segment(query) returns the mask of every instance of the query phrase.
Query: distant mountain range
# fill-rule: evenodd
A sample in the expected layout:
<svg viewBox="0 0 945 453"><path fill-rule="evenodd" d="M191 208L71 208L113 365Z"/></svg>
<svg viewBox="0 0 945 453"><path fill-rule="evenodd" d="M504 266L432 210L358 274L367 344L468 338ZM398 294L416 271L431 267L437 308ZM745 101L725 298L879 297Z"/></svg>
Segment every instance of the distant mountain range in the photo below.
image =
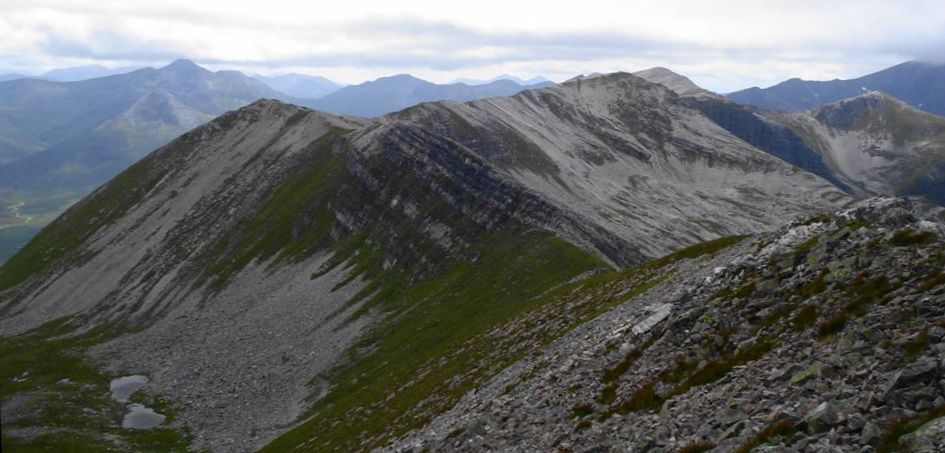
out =
<svg viewBox="0 0 945 453"><path fill-rule="evenodd" d="M73 202L133 163L150 151L224 112L239 108L262 98L275 99L322 110L364 116L374 116L402 109L421 102L440 100L463 101L516 93L525 88L507 79L475 87L462 84L438 85L406 75L384 78L345 88L324 78L299 74L249 77L237 71L209 71L187 60L179 60L159 69L146 68L124 73L69 82L54 81L49 78L79 78L113 71L98 65L52 71L39 78L19 78L0 83L0 262L32 235L8 226L26 223L34 231ZM7 207L20 203L19 216L5 215Z"/></svg>
<svg viewBox="0 0 945 453"><path fill-rule="evenodd" d="M74 82L57 82L35 79L21 79L0 83L0 127L4 132L0 153L0 185L5 188L46 189L52 186L75 188L98 185L156 147L226 111L235 109L261 98L274 98L292 102L300 101L236 71L210 72L186 60L179 60L159 69L147 68L123 74Z"/></svg>
<svg viewBox="0 0 945 453"><path fill-rule="evenodd" d="M542 76L538 76L526 79L507 74L502 74L487 80L468 78L459 78L452 81L451 84L461 83L469 85L482 85L501 80L510 80L524 86L529 85L536 85L552 81Z"/></svg>
<svg viewBox="0 0 945 453"><path fill-rule="evenodd" d="M81 66L54 69L38 75L31 75L12 73L0 74L0 82L8 80L13 80L23 78L29 78L64 82L85 80L95 78L131 72L140 68L134 67L109 68L99 65L85 65Z"/></svg>
<svg viewBox="0 0 945 453"><path fill-rule="evenodd" d="M791 79L765 89L755 87L728 94L729 98L737 102L772 110L796 111L808 109L858 95L866 91L879 91L890 94L913 106L938 115L945 115L945 65L910 61L856 79L825 81L807 81L799 79Z"/></svg>
<svg viewBox="0 0 945 453"><path fill-rule="evenodd" d="M445 85L436 84L405 74L401 74L355 85L348 86L306 104L316 109L332 113L372 117L394 112L419 103L443 100L463 102L491 97L512 95L526 89L540 88L553 85L553 82L541 82L535 85L524 86L512 80L502 79L479 85L470 85L463 83L457 83Z"/></svg>
<svg viewBox="0 0 945 453"><path fill-rule="evenodd" d="M341 89L345 85L339 84L324 77L293 73L280 75L268 76L257 75L253 77L258 80L262 81L272 88L281 92L300 98L305 98L310 99L319 98Z"/></svg>

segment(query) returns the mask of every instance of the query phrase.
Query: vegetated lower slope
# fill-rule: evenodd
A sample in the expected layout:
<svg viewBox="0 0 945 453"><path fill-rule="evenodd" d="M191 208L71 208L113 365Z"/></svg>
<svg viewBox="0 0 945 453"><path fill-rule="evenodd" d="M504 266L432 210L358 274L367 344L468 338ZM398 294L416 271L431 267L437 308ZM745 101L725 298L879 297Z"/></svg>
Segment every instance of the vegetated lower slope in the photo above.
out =
<svg viewBox="0 0 945 453"><path fill-rule="evenodd" d="M891 96L880 92L871 92L802 113L768 113L764 115L792 129L824 157L828 165L837 176L864 194L922 195L940 204L945 204L945 118L930 114L914 108Z"/></svg>
<svg viewBox="0 0 945 453"><path fill-rule="evenodd" d="M166 399L175 419L168 442L221 451L248 451L267 444L271 450L349 451L381 446L455 404L461 395L526 353L525 344L542 345L607 308L605 300L587 305L562 305L561 297L580 280L725 234L766 229L785 218L846 203L847 197L821 179L790 166L742 142L683 104L670 90L623 73L482 102L425 104L375 121L329 115L273 101L261 101L213 120L149 155L80 202L44 230L0 270L0 347L21 352L8 369L30 382L3 395L5 445L57 445L76 436L120 450L123 440L102 436L96 426L116 426L98 393L109 376L137 372L151 377L149 397ZM509 323L542 319L549 310L573 313L532 340L497 355L489 335ZM84 373L88 397L68 402L69 388L57 385L70 371ZM670 259L640 268L636 292L654 283ZM47 358L82 358L66 371L40 366ZM48 415L63 404L79 416L63 420ZM682 253L687 256L713 249L711 244Z"/></svg>
<svg viewBox="0 0 945 453"><path fill-rule="evenodd" d="M945 115L945 65L914 61L910 61L870 74L855 79L826 81L806 81L798 79L792 79L764 89L755 87L728 94L728 97L737 102L772 110L793 111L806 110L859 95L865 90L886 92L920 109L939 115Z"/></svg>
<svg viewBox="0 0 945 453"><path fill-rule="evenodd" d="M945 330L945 210L918 199L882 198L865 200L835 214L817 216L785 226L776 232L749 237L726 249L691 260L666 259L651 265L664 265L650 285L639 286L639 270L633 269L579 284L563 295L562 307L605 302L611 309L544 346L532 350L487 383L470 390L454 408L384 450L395 451L564 451L580 448L663 452L686 451L779 451L798 448L807 451L906 451L940 451L945 444L945 389L941 383ZM528 329L512 324L492 333L495 339L529 337ZM560 318L551 314L537 325L554 324Z"/></svg>

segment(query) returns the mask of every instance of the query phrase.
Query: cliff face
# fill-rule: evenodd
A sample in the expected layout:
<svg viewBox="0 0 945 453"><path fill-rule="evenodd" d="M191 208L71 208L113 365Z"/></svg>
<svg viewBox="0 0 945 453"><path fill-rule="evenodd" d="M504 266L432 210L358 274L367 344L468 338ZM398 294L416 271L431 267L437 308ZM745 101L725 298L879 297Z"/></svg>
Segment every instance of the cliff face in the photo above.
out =
<svg viewBox="0 0 945 453"><path fill-rule="evenodd" d="M939 451L944 445L945 390L940 379L945 368L945 274L945 211L916 199L869 198L831 216L819 216L785 226L776 232L698 248L608 278L580 284L565 296L567 306L613 303L608 311L516 362L487 383L466 394L455 407L386 449L394 451L448 450L453 451L541 451L579 448L643 451L747 451L753 448L858 451L866 445L879 450ZM529 341L529 334L510 329L493 333L497 340ZM550 313L543 323L554 324L557 317Z"/></svg>
<svg viewBox="0 0 945 453"><path fill-rule="evenodd" d="M428 103L372 121L331 115L272 101L260 101L199 127L153 153L71 208L0 269L0 349L38 358L40 350L58 360L84 351L83 392L95 395L116 373L142 373L151 377L150 394L173 402L175 428L190 428L192 445L219 451L310 449L346 451L379 447L453 406L461 395L499 372L531 347L537 348L605 310L607 305L561 305L560 292L589 277L638 264L707 239L771 229L790 218L835 208L850 199L824 180L769 155L723 130L668 89L624 73L573 81L557 87L464 104ZM4 394L4 414L14 413L27 434L55 423L30 407L56 408L65 390L54 383L75 378L72 368L51 369ZM72 401L77 416L65 424L108 449L113 441L87 427L110 424L114 405L86 406ZM524 319L545 335L496 352L489 335ZM10 380L41 373L36 361L18 360L9 365ZM537 317L550 311L572 314L549 325ZM121 442L148 442L116 430Z"/></svg>

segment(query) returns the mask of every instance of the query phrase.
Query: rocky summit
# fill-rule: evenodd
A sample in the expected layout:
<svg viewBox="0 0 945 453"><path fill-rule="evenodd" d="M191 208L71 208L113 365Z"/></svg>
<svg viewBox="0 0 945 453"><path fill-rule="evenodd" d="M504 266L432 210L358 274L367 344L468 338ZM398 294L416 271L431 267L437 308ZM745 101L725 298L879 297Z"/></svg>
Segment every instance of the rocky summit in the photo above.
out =
<svg viewBox="0 0 945 453"><path fill-rule="evenodd" d="M0 268L0 388L4 450L281 452L290 451L618 451L795 448L883 449L940 442L941 386L943 211L917 198L861 199L840 180L792 160L794 147L766 148L698 102L717 102L719 98L662 69L643 73L658 83L627 73L585 76L555 86L477 101L425 103L373 119L328 114L273 100L260 100L201 125L151 153L62 214Z"/></svg>

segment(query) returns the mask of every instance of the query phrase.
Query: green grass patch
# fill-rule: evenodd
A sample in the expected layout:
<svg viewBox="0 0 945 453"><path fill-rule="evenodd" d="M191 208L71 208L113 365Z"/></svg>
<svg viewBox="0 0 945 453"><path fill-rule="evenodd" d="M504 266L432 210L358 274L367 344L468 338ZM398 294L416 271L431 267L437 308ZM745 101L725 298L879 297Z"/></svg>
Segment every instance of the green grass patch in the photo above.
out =
<svg viewBox="0 0 945 453"><path fill-rule="evenodd" d="M818 318L818 309L812 305L803 305L795 313L792 319L792 327L797 331L802 331L813 326L816 322Z"/></svg>
<svg viewBox="0 0 945 453"><path fill-rule="evenodd" d="M865 314L869 307L883 298L889 293L895 290L897 286L890 283L884 276L868 279L866 272L861 272L845 290L847 302L839 312L817 324L817 337L822 340L830 338L842 331L849 321Z"/></svg>
<svg viewBox="0 0 945 453"><path fill-rule="evenodd" d="M910 417L904 417L893 420L890 424L884 431L876 446L876 453L889 453L902 450L899 442L900 438L915 431L925 424L934 419L945 416L945 405L941 405L933 408Z"/></svg>
<svg viewBox="0 0 945 453"><path fill-rule="evenodd" d="M746 442L733 451L733 453L748 453L757 447L770 442L779 437L789 437L794 435L798 431L794 424L789 420L779 420L767 426Z"/></svg>
<svg viewBox="0 0 945 453"><path fill-rule="evenodd" d="M945 272L938 270L940 271L934 271L929 273L924 281L917 287L920 292L924 292L932 289L938 286L945 284Z"/></svg>
<svg viewBox="0 0 945 453"><path fill-rule="evenodd" d="M712 450L717 446L714 442L708 441L702 440L704 441L698 441L687 444L679 449L676 453L701 453Z"/></svg>
<svg viewBox="0 0 945 453"><path fill-rule="evenodd" d="M910 228L904 228L896 233L890 238L889 243L895 246L901 246L924 245L933 242L937 239L937 235L931 231L917 231Z"/></svg>
<svg viewBox="0 0 945 453"><path fill-rule="evenodd" d="M659 267L686 259L693 259L708 255L713 255L734 245L749 237L748 235L737 235L733 236L729 236L696 244L652 261L648 263L649 265Z"/></svg>
<svg viewBox="0 0 945 453"><path fill-rule="evenodd" d="M827 289L828 285L825 279L829 271L824 270L813 280L802 285L797 289L796 294L805 300L821 293Z"/></svg>
<svg viewBox="0 0 945 453"><path fill-rule="evenodd" d="M910 362L924 351L928 344L928 333L927 329L922 329L912 338L902 345L903 360L906 362Z"/></svg>
<svg viewBox="0 0 945 453"><path fill-rule="evenodd" d="M346 152L335 152L333 144L343 131L336 130L316 140L306 152L307 163L275 190L261 209L243 221L223 240L218 243L215 252L210 255L218 257L204 272L204 278L213 277L211 289L218 290L225 286L234 274L256 259L264 260L276 256L278 262L306 256L317 250L327 248L335 243L330 236L334 220L325 207L332 203L345 174ZM352 250L335 254L339 262L349 258L360 243L356 239L346 242L353 245Z"/></svg>
<svg viewBox="0 0 945 453"><path fill-rule="evenodd" d="M813 249L819 242L819 236L815 236L796 246L794 250L803 251L807 251Z"/></svg>
<svg viewBox="0 0 945 453"><path fill-rule="evenodd" d="M589 403L582 403L584 404L579 404L573 407L571 413L571 418L580 418L585 417L592 414L594 411L593 405Z"/></svg>

